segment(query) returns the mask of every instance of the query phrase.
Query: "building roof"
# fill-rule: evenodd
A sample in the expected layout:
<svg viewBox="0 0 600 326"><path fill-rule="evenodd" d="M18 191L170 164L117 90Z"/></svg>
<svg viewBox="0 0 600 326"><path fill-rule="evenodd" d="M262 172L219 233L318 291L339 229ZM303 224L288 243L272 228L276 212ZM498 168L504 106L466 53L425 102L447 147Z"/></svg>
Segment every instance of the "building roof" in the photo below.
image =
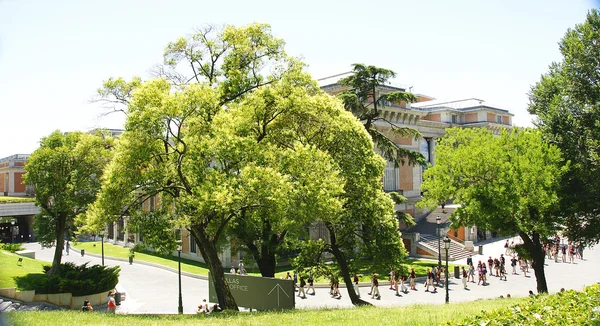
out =
<svg viewBox="0 0 600 326"><path fill-rule="evenodd" d="M352 75L354 73L350 71L342 73L317 79L319 86L325 91L337 88L342 88L343 86L337 83L339 80ZM386 89L390 91L406 91L408 88L409 92L412 88L405 85L399 84L394 83L394 84L390 83L390 84L384 86L380 86L380 88Z"/></svg>
<svg viewBox="0 0 600 326"><path fill-rule="evenodd" d="M503 109L499 106L488 103L483 100L475 98L466 98L468 99L453 100L449 101L445 100L434 100L422 102L414 103L411 104L412 107L418 108L429 111L446 110L465 111L487 109L501 111L506 114L511 116L514 115L507 110Z"/></svg>
<svg viewBox="0 0 600 326"><path fill-rule="evenodd" d="M14 161L26 161L30 155L31 154L16 154L6 157L0 159L0 163Z"/></svg>

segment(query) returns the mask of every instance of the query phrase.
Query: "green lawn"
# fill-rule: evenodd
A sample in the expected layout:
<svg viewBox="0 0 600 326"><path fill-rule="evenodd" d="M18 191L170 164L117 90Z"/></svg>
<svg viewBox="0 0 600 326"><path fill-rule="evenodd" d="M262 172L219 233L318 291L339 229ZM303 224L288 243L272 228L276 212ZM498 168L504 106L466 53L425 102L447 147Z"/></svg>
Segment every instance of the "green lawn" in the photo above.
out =
<svg viewBox="0 0 600 326"><path fill-rule="evenodd" d="M437 266L438 263L435 261L409 258L405 260L409 270L414 267L417 277L428 275L427 274L427 268L431 269L433 266ZM466 265L453 264L449 263L449 269L451 273L450 275L452 276L454 271L454 266L460 266L458 267L465 266L466 268ZM445 266L445 261L443 261L441 265Z"/></svg>
<svg viewBox="0 0 600 326"><path fill-rule="evenodd" d="M0 196L0 204L9 203L14 203L31 202L35 202L35 198L31 197L14 197Z"/></svg>
<svg viewBox="0 0 600 326"><path fill-rule="evenodd" d="M136 252L135 255L134 261L141 261L153 263L177 269L178 267L178 258L174 256L164 256L152 253L142 253ZM182 258L181 261L181 267L182 271L205 276L209 275L207 265L196 261ZM104 244L104 253L105 257L114 257L127 259L129 256L129 249L121 246L105 243ZM80 242L73 245L73 250L85 249L85 253L101 254L101 242Z"/></svg>
<svg viewBox="0 0 600 326"><path fill-rule="evenodd" d="M295 310L284 312L276 312L242 313L228 312L220 314L205 315L117 315L102 313L84 313L76 311L11 312L4 315L15 325L47 326L56 325L205 325L311 325L342 325L349 326L356 325L360 326L369 325L438 325L444 322L453 320L457 321L484 311L490 311L518 304L524 299L507 299L481 300L471 302L442 305L416 305L390 308L381 308L369 307L345 309L311 310Z"/></svg>
<svg viewBox="0 0 600 326"><path fill-rule="evenodd" d="M49 265L50 263L32 259L14 254L4 250L0 250L0 288L7 288L16 287L14 277L23 276L29 274L36 274L43 275L43 265ZM24 258L21 266L17 265L18 258Z"/></svg>

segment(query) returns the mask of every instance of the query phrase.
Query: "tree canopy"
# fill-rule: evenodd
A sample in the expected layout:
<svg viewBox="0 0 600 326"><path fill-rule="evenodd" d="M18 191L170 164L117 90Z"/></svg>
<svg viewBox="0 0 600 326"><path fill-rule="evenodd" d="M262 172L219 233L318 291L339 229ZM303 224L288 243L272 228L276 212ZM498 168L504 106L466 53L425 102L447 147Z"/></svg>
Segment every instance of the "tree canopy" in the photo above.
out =
<svg viewBox="0 0 600 326"><path fill-rule="evenodd" d="M562 157L559 149L543 140L539 131L531 129L520 129L502 130L499 136L495 136L489 129L451 128L436 146L436 164L425 172L422 187L424 197L421 206L434 208L441 200L452 200L461 206L453 212L450 218L453 227L475 225L480 228L497 231L502 235L512 235L517 234L522 238L525 248L532 258L537 280L537 288L539 292L548 292L543 269L544 263L544 253L542 249L542 242L562 230L562 219L554 215L559 202L558 191L561 176L566 168L561 166Z"/></svg>
<svg viewBox="0 0 600 326"><path fill-rule="evenodd" d="M597 201L600 196L600 123L600 49L600 12L596 9L591 9L587 15L586 21L568 30L559 45L563 60L550 65L549 69L531 89L529 96L530 102L528 111L536 116L535 123L548 141L559 147L563 154L563 164L570 163L570 169L562 176L560 192L561 204L559 215L565 216L566 234L571 239L586 243L597 243L600 239L600 212Z"/></svg>
<svg viewBox="0 0 600 326"><path fill-rule="evenodd" d="M343 101L345 109L353 113L363 124L365 128L371 136L375 145L385 159L393 163L397 167L406 163L413 165L426 165L425 159L420 152L407 149L395 144L393 140L387 137L383 129L393 135L418 139L422 135L415 129L399 125L383 117L381 109L386 105L416 102L417 98L413 93L397 90L385 92L384 87L388 85L390 80L397 75L391 70L363 64L353 64L352 75L339 80L338 83L349 88L339 94L339 98Z"/></svg>
<svg viewBox="0 0 600 326"><path fill-rule="evenodd" d="M70 239L75 229L74 221L77 215L85 213L89 205L93 203L100 188L103 169L110 160L113 143L111 138L79 132L63 133L56 131L41 140L40 147L31 154L25 167L26 173L24 179L25 183L33 186L35 191L36 205L40 206L42 212L35 217L34 226L38 239L42 244L47 245L56 242L55 252L52 266L48 273L53 274L57 273L62 258L63 242L65 238Z"/></svg>

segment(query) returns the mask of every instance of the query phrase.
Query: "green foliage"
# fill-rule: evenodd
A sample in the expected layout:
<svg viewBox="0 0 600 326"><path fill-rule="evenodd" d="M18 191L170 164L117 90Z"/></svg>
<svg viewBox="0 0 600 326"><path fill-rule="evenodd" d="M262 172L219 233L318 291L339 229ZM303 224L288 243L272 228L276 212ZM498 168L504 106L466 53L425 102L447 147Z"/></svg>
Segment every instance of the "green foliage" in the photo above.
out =
<svg viewBox="0 0 600 326"><path fill-rule="evenodd" d="M497 231L503 235L519 234L524 242L524 246L532 259L538 282L538 291L546 293L547 287L543 275L543 263L544 255L541 245L541 240L555 235L562 227L562 217L553 215L558 205L558 189L561 176L568 167L561 166L562 157L558 148L544 141L539 131L531 129L520 129L502 130L498 136L486 129L476 129L450 128L436 147L437 156L436 164L425 172L421 188L425 195L419 206L432 208L442 201L452 199L461 206L454 211L450 218L453 227L476 225L484 229Z"/></svg>
<svg viewBox="0 0 600 326"><path fill-rule="evenodd" d="M436 207L441 200L454 199L454 203L463 204L450 216L454 227L475 225L507 235L523 232L529 233L534 231L546 236L553 235L559 230L558 219L551 215L558 200L557 193L559 178L564 171L559 165L561 158L560 151L554 146L549 145L543 141L539 132L529 129L522 129L503 130L500 136L496 136L486 129L474 129L450 128L436 147L437 155L436 164L425 172L421 189L426 193L420 207Z"/></svg>
<svg viewBox="0 0 600 326"><path fill-rule="evenodd" d="M541 295L530 298L511 307L492 311L483 312L477 315L458 322L454 321L445 323L442 325L485 325L489 326L498 325L596 325L600 324L600 285L593 285L580 292L570 290L552 295Z"/></svg>
<svg viewBox="0 0 600 326"><path fill-rule="evenodd" d="M563 154L565 164L570 161L570 170L562 176L560 192L561 206L557 215L564 216L565 233L571 239L587 243L597 243L600 239L600 212L596 201L600 196L600 123L600 86L600 70L598 62L600 55L600 12L595 8L588 12L586 21L568 30L559 45L563 60L550 65L549 70L531 89L529 95L530 103L528 111L537 116L535 123L549 141L559 147Z"/></svg>
<svg viewBox="0 0 600 326"><path fill-rule="evenodd" d="M13 253L24 249L22 245L23 244L14 244L4 243L0 243L0 250L5 250Z"/></svg>
<svg viewBox="0 0 600 326"><path fill-rule="evenodd" d="M35 290L37 294L71 293L75 296L80 296L99 293L114 289L118 282L118 278L120 270L119 266L110 267L98 265L88 267L86 263L82 265L78 266L73 263L69 262L60 265L58 273L49 275L50 266L44 266L44 270L45 274L29 274L25 276L15 278L18 287L25 290Z"/></svg>
<svg viewBox="0 0 600 326"><path fill-rule="evenodd" d="M375 123L386 125L389 130L389 134L417 139L423 136L415 129L399 126L383 117L381 109L384 105L417 102L416 96L410 92L398 91L387 92L383 89L389 84L389 80L395 77L396 73L390 70L362 64L353 64L353 74L337 82L350 88L339 94L339 98L343 101L345 109L352 113L363 123L365 128L371 136L377 148L386 160L393 162L397 168L401 164L422 165L426 164L424 156L418 151L409 150L397 145L380 130L376 128Z"/></svg>
<svg viewBox="0 0 600 326"><path fill-rule="evenodd" d="M280 94L266 90L267 86L280 82L290 71L298 73L302 65L289 58L283 49L283 41L272 36L269 25L253 24L243 27L226 26L220 30L207 25L188 38L182 38L167 45L160 78L149 81L127 83L117 79L109 80L98 94L108 103L120 103L127 114L126 128L115 151L115 158L108 167L100 196L86 217L92 225L111 222L123 215L131 215L133 229L142 231L147 244L165 251L173 248L175 239L173 230L186 227L194 235L204 259L208 264L217 286L219 301L225 308L236 308L225 284L218 248L231 232L231 221L253 208L252 215L264 205L263 210L282 211L277 201L288 190L291 183L278 189L290 176L281 175L274 161L280 152L269 155L268 150L275 148L270 142L261 143L251 127L259 127L258 134L264 133L271 112L251 103L275 99L285 104L285 98ZM255 124L239 124L245 120L242 112L251 113L253 108L257 108ZM144 202L156 202L147 213L137 212ZM293 85L287 82L287 88L294 92ZM253 96L256 91L264 95Z"/></svg>
<svg viewBox="0 0 600 326"><path fill-rule="evenodd" d="M56 246L52 272L54 273L60 263L64 237L70 239L75 230L74 220L77 215L85 212L87 208L95 199L100 186L102 170L111 158L110 150L112 142L111 137L102 137L79 132L63 133L56 131L41 140L40 147L31 154L25 167L26 173L23 179L25 183L34 186L35 190L36 203L41 209L40 214L36 215L33 225L38 241L45 245L55 242Z"/></svg>

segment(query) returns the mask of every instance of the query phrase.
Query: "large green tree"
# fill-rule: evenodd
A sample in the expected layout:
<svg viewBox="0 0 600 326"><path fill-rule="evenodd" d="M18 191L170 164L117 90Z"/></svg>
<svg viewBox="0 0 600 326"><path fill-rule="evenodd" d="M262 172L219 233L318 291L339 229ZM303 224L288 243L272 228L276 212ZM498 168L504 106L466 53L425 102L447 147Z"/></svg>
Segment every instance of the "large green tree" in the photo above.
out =
<svg viewBox="0 0 600 326"><path fill-rule="evenodd" d="M63 133L56 131L41 140L40 147L31 154L25 167L26 172L24 183L34 186L36 203L41 209L41 213L35 217L34 226L39 241L46 246L54 242L56 246L52 266L48 273L53 274L57 273L62 259L63 242L65 238L69 239L75 230L74 221L76 216L85 212L90 204L94 202L97 193L100 189L102 171L110 160L111 156L112 140L108 137L78 132Z"/></svg>
<svg viewBox="0 0 600 326"><path fill-rule="evenodd" d="M564 157L563 165L570 161L570 169L562 176L560 193L561 205L559 214L565 217L566 234L569 238L586 243L597 243L600 239L600 211L597 206L600 196L600 123L600 49L600 12L593 8L587 15L586 21L567 31L559 46L563 58L561 62L553 62L548 71L532 88L529 94L530 101L529 112L537 116L535 124L543 133L546 139L560 148Z"/></svg>
<svg viewBox="0 0 600 326"><path fill-rule="evenodd" d="M301 71L302 66L284 54L282 41L272 37L268 26L256 24L240 28L229 26L221 31L207 28L189 38L168 44L164 61L173 69L163 78L150 81L114 79L107 81L99 94L110 103L117 103L127 115L126 131L122 135L113 161L108 169L101 193L90 216L92 224L96 218L109 223L122 215L129 215L133 224L155 235L184 226L193 234L204 259L208 264L220 304L227 308L237 308L226 282L219 253L221 244L230 236L241 239L265 270L274 270L274 259L287 233L298 236L306 225L325 210L334 211L342 188L327 153L313 146L295 122L304 111L317 116L323 102L334 100L320 92L307 74ZM160 204L154 212L139 211L140 204L152 197L159 197ZM153 237L149 245L169 248L169 237ZM193 68L190 78L173 78L185 65Z"/></svg>
<svg viewBox="0 0 600 326"><path fill-rule="evenodd" d="M332 256L336 264L334 273L341 276L353 305L364 305L368 303L360 299L354 289L351 276L364 269L375 270L389 269L393 267L400 268L406 253L402 242L393 202L391 196L383 191L381 181L386 160L373 151L373 144L364 127L359 124L350 124L332 133L331 140L320 145L332 156L338 167L340 175L344 180L343 207L339 214L329 214L320 218L320 222L324 225L328 232L328 241L319 240L306 243L300 256L293 263L303 270L312 270L329 271L328 257Z"/></svg>
<svg viewBox="0 0 600 326"><path fill-rule="evenodd" d="M306 239L308 227L321 217L335 213L341 208L340 195L343 191L343 183L330 156L316 145L330 140L332 133L344 128L340 125L358 123L349 115L340 120L340 108L334 105L337 101L321 91L309 75L294 68L281 81L261 88L255 92L233 109L229 109L223 116L224 123L219 124L225 128L219 131L217 141L240 154L228 161L232 168L262 170L270 173L256 174L240 188L239 198L248 202L232 222L232 235L242 243L255 260L263 277L274 277L278 254L295 249L299 239Z"/></svg>
<svg viewBox="0 0 600 326"><path fill-rule="evenodd" d="M496 230L503 235L519 235L523 241L523 248L532 261L537 281L537 289L539 293L548 291L544 271L544 258L543 241L557 233L561 228L562 218L553 215L558 204L558 189L561 176L566 169L560 165L562 159L559 149L543 140L539 131L531 129L522 129L502 130L500 135L496 136L489 130L481 128L473 129L451 128L436 146L436 164L425 172L422 188L425 194L421 206L426 207L435 207L442 200L454 199L454 203L462 205L450 216L453 227L474 225L486 229Z"/></svg>

